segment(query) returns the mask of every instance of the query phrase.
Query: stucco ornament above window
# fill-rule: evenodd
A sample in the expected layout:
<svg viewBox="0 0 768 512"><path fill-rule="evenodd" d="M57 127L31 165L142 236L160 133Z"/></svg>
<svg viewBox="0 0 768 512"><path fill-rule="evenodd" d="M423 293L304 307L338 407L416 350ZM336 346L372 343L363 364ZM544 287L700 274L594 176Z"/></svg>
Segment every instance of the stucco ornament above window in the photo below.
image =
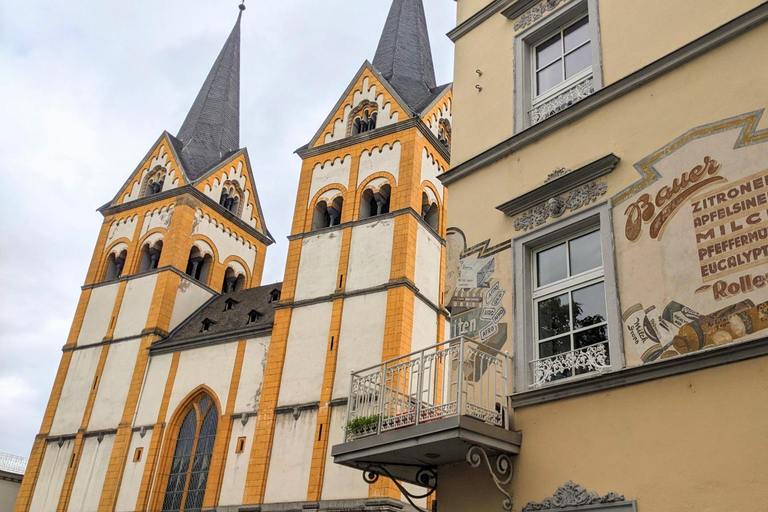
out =
<svg viewBox="0 0 768 512"><path fill-rule="evenodd" d="M527 231L543 224L550 218L558 218L564 214L567 210L574 211L587 205L595 202L600 197L606 194L608 185L604 182L593 182L582 186L574 190L566 196L560 196L551 198L544 203L527 211L515 220L514 227L516 231Z"/></svg>
<svg viewBox="0 0 768 512"><path fill-rule="evenodd" d="M546 0L527 11L515 22L514 29L516 31L526 28L540 19L549 11L551 11L558 7L565 0Z"/></svg>
<svg viewBox="0 0 768 512"><path fill-rule="evenodd" d="M553 496L545 499L540 503L530 502L522 510L522 512L531 512L536 511L561 509L571 507L576 507L625 502L624 496L613 492L608 493L604 496L600 496L595 492L589 492L582 487L569 481L558 489Z"/></svg>

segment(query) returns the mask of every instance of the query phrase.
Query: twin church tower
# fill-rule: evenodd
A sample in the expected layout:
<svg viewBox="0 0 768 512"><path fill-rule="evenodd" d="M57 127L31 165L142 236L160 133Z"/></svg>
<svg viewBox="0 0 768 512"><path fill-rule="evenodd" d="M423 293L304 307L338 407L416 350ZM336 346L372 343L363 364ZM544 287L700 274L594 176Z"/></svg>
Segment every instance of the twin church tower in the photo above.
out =
<svg viewBox="0 0 768 512"><path fill-rule="evenodd" d="M437 177L449 166L451 86L436 84L422 0L394 0L372 63L365 62L312 140L298 151L302 164L283 283L261 286L266 250L274 241L266 225L254 177L258 172L239 140L240 16L176 137L165 131L113 199L100 209L104 219L41 428L36 438L15 511L137 512L141 511L402 510L401 495L394 485L365 483L358 472L332 464L331 445L342 443L350 372L444 341L447 316L443 302L447 194Z"/></svg>

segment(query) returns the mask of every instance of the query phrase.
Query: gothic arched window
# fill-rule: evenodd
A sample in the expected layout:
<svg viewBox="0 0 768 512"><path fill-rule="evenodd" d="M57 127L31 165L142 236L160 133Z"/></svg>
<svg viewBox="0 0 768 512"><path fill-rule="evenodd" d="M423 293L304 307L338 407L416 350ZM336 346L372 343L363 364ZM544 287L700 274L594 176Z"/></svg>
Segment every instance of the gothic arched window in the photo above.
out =
<svg viewBox="0 0 768 512"><path fill-rule="evenodd" d="M178 431L162 508L162 512L201 512L218 424L218 410L213 400L207 394L202 394L188 406L188 410L184 416Z"/></svg>

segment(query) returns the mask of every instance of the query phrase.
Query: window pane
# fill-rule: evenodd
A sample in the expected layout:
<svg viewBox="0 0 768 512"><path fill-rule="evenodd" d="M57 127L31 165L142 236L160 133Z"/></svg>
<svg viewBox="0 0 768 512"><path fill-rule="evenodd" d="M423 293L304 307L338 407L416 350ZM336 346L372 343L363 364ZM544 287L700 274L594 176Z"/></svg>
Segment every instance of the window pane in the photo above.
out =
<svg viewBox="0 0 768 512"><path fill-rule="evenodd" d="M560 58L562 54L561 36L559 33L540 45L536 49L536 68L540 69Z"/></svg>
<svg viewBox="0 0 768 512"><path fill-rule="evenodd" d="M580 72L590 67L592 63L591 48L591 44L587 44L567 55L565 59L566 79L568 79L574 76Z"/></svg>
<svg viewBox="0 0 768 512"><path fill-rule="evenodd" d="M595 268L602 266L602 259L600 233L598 230L594 232L577 238L570 241L570 253L571 275L574 276Z"/></svg>
<svg viewBox="0 0 768 512"><path fill-rule="evenodd" d="M542 251L537 254L537 286L540 287L563 279L567 277L567 266L566 262L567 254L565 243L546 250Z"/></svg>
<svg viewBox="0 0 768 512"><path fill-rule="evenodd" d="M569 319L570 315L568 294L567 293L560 296L551 298L538 303L539 335L539 339L544 339L570 331L570 324Z"/></svg>
<svg viewBox="0 0 768 512"><path fill-rule="evenodd" d="M544 342L539 345L539 358L546 358L551 356L568 352L571 350L570 341L570 336L567 336Z"/></svg>
<svg viewBox="0 0 768 512"><path fill-rule="evenodd" d="M604 283L600 282L578 290L573 292L573 313L574 329L577 329L601 323L606 321L606 307L605 300Z"/></svg>
<svg viewBox="0 0 768 512"><path fill-rule="evenodd" d="M589 27L589 21L587 16L581 20L567 28L564 32L564 40L565 52L568 52L585 42L590 40Z"/></svg>
<svg viewBox="0 0 768 512"><path fill-rule="evenodd" d="M541 94L563 82L562 69L562 64L560 58L557 61L545 68L537 72L537 94Z"/></svg>
<svg viewBox="0 0 768 512"><path fill-rule="evenodd" d="M601 326L574 334L574 339L575 349L583 348L598 343L607 341L607 326Z"/></svg>

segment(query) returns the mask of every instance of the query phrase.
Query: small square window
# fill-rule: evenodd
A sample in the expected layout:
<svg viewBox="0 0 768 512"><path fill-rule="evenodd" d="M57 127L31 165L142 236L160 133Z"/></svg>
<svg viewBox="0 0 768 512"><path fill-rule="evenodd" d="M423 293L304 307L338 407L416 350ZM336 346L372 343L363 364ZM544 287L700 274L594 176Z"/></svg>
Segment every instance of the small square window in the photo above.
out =
<svg viewBox="0 0 768 512"><path fill-rule="evenodd" d="M245 452L246 437L239 437L236 444L235 453L239 454Z"/></svg>
<svg viewBox="0 0 768 512"><path fill-rule="evenodd" d="M139 447L135 449L133 460L134 463L140 462L142 459L143 451L143 447Z"/></svg>

